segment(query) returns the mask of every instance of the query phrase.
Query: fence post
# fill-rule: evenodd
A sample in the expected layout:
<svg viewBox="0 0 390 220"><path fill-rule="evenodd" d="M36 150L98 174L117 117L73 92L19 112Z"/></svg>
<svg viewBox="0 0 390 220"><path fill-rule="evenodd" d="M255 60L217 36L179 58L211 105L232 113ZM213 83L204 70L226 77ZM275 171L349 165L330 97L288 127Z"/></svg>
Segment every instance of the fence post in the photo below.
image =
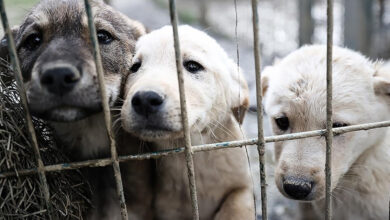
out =
<svg viewBox="0 0 390 220"><path fill-rule="evenodd" d="M332 106L332 66L333 32L333 0L327 0L327 43L326 66L326 79L327 87L326 95L327 93L326 106L326 121L327 119L326 128L326 161L325 165L326 181L326 201L325 220L331 220L332 216L332 208L331 185L331 157L332 153L333 131L332 129L333 125L333 120L332 115L333 117Z"/></svg>
<svg viewBox="0 0 390 220"><path fill-rule="evenodd" d="M260 43L259 36L259 30L258 5L258 0L252 0L252 21L253 25L254 47L255 66L256 84L257 110L258 135L258 143L257 141L260 166L260 172L261 192L262 214L262 219L267 220L267 198L266 189L267 185L266 181L265 162L264 156L265 154L265 146L263 126L263 115L262 96L261 73L260 69L261 67Z"/></svg>
<svg viewBox="0 0 390 220"><path fill-rule="evenodd" d="M298 25L299 23L299 46L312 43L312 38L314 30L314 20L311 13L312 7L314 3L314 1L310 0L299 0L298 3L299 19Z"/></svg>
<svg viewBox="0 0 390 220"><path fill-rule="evenodd" d="M104 82L104 72L102 64L100 50L96 34L96 30L93 16L91 6L89 0L85 0L85 7L88 18L88 25L93 48L94 52L94 56L100 92L104 114L105 123L110 143L111 156L115 179L118 196L120 200L121 214L123 220L127 220L127 211L124 194L122 181L118 157L114 135L112 131L112 126L110 108L109 109L108 99L106 95L106 90Z"/></svg>
<svg viewBox="0 0 390 220"><path fill-rule="evenodd" d="M182 70L182 61L180 49L180 45L178 31L177 14L176 9L175 0L169 0L170 17L173 30L174 45L176 61L176 65L178 78L179 89L181 110L181 114L183 130L185 142L185 156L186 160L190 191L191 200L193 215L193 220L199 220L199 215L197 195L194 166L193 156L193 152L191 146L191 140L189 128L188 124L188 120L186 100L184 82L184 78Z"/></svg>

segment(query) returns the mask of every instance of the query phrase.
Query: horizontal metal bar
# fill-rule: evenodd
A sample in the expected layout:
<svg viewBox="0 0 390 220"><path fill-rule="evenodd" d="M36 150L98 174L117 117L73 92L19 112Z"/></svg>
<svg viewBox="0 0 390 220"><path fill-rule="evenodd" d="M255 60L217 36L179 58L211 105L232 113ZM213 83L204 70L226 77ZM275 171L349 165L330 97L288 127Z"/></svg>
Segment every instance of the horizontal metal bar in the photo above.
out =
<svg viewBox="0 0 390 220"><path fill-rule="evenodd" d="M112 164L112 158L106 158L102 159L91 160L69 163L65 163L45 166L44 169L47 172L53 172L65 170L72 170L87 167L103 167ZM209 151L214 150L229 148L241 147L247 145L255 145L259 142L257 138L243 140L201 145L192 146L193 152ZM326 128L321 130L318 130L296 133L280 135L270 136L265 137L265 143L269 143L299 139L320 136L324 136L326 133ZM119 156L119 162L123 162L131 160L136 160L155 159L184 152L185 148L181 146L181 148L170 149L168 150L149 153L133 155ZM390 127L390 121L379 122L362 124L343 127L336 128L332 128L334 135L352 132L386 127ZM37 169L33 168L34 169L25 169L17 171L4 172L0 173L0 178L5 178L15 176L31 175L37 173Z"/></svg>

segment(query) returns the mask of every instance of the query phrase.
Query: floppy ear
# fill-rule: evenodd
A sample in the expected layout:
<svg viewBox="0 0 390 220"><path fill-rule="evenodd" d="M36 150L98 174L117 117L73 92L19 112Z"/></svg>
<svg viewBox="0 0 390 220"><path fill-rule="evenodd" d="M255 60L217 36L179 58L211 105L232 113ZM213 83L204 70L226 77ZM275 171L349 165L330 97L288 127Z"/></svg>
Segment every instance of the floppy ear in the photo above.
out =
<svg viewBox="0 0 390 220"><path fill-rule="evenodd" d="M265 96L269 86L269 76L272 72L274 68L273 66L269 66L267 67L262 71L261 76L262 93L263 98Z"/></svg>
<svg viewBox="0 0 390 220"><path fill-rule="evenodd" d="M230 61L230 73L232 80L231 84L228 89L230 90L231 105L231 109L235 118L239 123L240 124L242 124L247 110L249 107L249 91L247 83L242 73L242 69L238 67L236 63L231 60Z"/></svg>
<svg viewBox="0 0 390 220"><path fill-rule="evenodd" d="M388 64L386 65L382 65L375 73L373 77L374 89L375 93L379 95L386 95L390 97L390 65Z"/></svg>
<svg viewBox="0 0 390 220"><path fill-rule="evenodd" d="M1 40L0 43L0 58L4 60L8 60L9 53L8 48L8 41L6 37L6 35L4 35ZM15 40L17 32L18 32L19 28L20 27L16 26L11 29L14 40Z"/></svg>
<svg viewBox="0 0 390 220"><path fill-rule="evenodd" d="M132 32L136 40L140 37L148 33L148 31L145 26L141 23L135 20L133 20L129 18L125 15L121 14L123 18L127 23L131 28L132 26Z"/></svg>

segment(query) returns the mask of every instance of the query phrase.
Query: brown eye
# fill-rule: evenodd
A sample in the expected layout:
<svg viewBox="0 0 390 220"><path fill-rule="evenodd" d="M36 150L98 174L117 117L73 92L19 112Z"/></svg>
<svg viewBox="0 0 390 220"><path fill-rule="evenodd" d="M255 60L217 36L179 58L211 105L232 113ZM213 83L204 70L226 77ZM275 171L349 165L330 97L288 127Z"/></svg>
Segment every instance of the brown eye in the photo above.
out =
<svg viewBox="0 0 390 220"><path fill-rule="evenodd" d="M284 117L275 118L275 122L279 129L283 131L286 131L289 127L289 121L288 117L282 116Z"/></svg>
<svg viewBox="0 0 390 220"><path fill-rule="evenodd" d="M42 43L42 38L41 34L35 33L30 35L25 39L25 40L22 47L26 48L28 50L32 51L37 49Z"/></svg>
<svg viewBox="0 0 390 220"><path fill-rule="evenodd" d="M108 32L104 30L99 30L97 33L97 37L100 44L110 44L114 39L112 35Z"/></svg>
<svg viewBox="0 0 390 220"><path fill-rule="evenodd" d="M141 62L137 62L135 63L134 63L130 69L130 70L132 73L136 73L138 71L142 64Z"/></svg>
<svg viewBox="0 0 390 220"><path fill-rule="evenodd" d="M184 66L186 70L192 73L196 73L205 69L204 68L202 65L195 61L189 60L191 61L185 61L183 62L183 66Z"/></svg>

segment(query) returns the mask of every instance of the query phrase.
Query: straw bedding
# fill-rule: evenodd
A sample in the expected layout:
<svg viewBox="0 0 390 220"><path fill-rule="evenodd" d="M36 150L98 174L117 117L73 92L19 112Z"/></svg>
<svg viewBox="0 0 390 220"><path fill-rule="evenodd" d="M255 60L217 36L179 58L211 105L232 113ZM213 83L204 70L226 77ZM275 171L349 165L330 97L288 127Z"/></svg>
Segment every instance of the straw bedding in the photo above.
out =
<svg viewBox="0 0 390 220"><path fill-rule="evenodd" d="M83 219L87 211L90 207L91 190L87 181L79 171L64 171L62 172L47 173L47 179L51 197L50 201L53 208L53 213L49 213L47 209L38 175L20 176L3 179L0 179L0 219L49 219L49 215L54 219ZM4 60L1 60L0 77L0 172L11 171L15 171L28 168L34 168L37 164L24 116L24 110L20 102L16 84ZM43 121L34 118L33 122L35 127L36 132L42 158L45 165L67 162L65 155L60 151L60 147L56 146L50 129Z"/></svg>

